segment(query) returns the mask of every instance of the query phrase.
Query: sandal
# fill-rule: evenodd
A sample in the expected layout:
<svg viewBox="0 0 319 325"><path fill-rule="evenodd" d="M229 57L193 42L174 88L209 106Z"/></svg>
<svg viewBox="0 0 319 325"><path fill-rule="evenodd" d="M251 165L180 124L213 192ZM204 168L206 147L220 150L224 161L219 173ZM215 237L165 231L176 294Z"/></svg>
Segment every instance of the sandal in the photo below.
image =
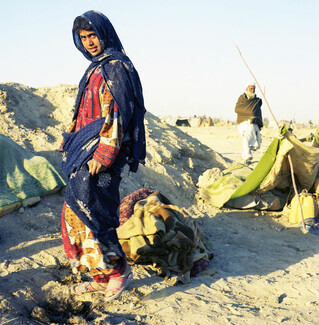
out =
<svg viewBox="0 0 319 325"><path fill-rule="evenodd" d="M80 295L88 293L96 293L94 292L100 293L104 293L105 291L105 287L101 284L94 282L88 282L88 281L80 284L76 284L72 286L71 287L71 293L76 295Z"/></svg>
<svg viewBox="0 0 319 325"><path fill-rule="evenodd" d="M126 265L126 268L123 275L116 277L111 277L108 283L107 288L105 291L105 298L104 300L108 302L113 300L119 297L127 286L130 281L132 280L133 276L130 265Z"/></svg>

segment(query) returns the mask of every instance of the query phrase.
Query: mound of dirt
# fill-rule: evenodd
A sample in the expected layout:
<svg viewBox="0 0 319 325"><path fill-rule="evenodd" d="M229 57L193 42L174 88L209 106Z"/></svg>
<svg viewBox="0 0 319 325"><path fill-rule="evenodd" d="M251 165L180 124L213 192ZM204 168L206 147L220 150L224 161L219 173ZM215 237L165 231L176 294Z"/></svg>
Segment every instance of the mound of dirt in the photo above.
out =
<svg viewBox="0 0 319 325"><path fill-rule="evenodd" d="M183 132L178 128L170 125L148 112L145 119L146 129L147 153L145 166L142 166L136 174L124 172L120 195L125 196L142 187L158 190L165 194L178 204L183 206L192 204L196 190L196 184L199 176L206 170L214 167L223 168L229 164L223 157L197 140ZM60 173L61 154L57 151L61 144L63 132L67 130L73 115L73 109L78 87L60 84L53 87L34 88L14 83L0 84L0 128L2 133L30 151L46 157Z"/></svg>

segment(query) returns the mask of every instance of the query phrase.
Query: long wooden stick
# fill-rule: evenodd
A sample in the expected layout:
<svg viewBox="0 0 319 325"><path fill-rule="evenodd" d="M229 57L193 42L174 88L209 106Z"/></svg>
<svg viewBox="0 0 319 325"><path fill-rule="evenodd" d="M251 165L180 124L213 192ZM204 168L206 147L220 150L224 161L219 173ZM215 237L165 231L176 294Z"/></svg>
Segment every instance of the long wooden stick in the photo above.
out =
<svg viewBox="0 0 319 325"><path fill-rule="evenodd" d="M298 202L300 210L302 222L303 229L306 230L302 208L302 207L298 191L296 185L294 174L294 170L293 165L291 158L290 153L288 153L288 160L290 165L292 182L295 194L297 197ZM277 125L278 129L280 129L279 123L277 121L269 105L264 93L261 88L257 80L248 65L243 57L239 48L236 43L234 43L244 63L248 69L255 81L262 95L274 120Z"/></svg>
<svg viewBox="0 0 319 325"><path fill-rule="evenodd" d="M255 81L259 89L262 94L265 101L272 116L274 120L277 125L278 128L280 128L280 127L269 105L264 93L261 88L258 82L248 65L244 59L239 48L236 43L234 43L244 63L248 69Z"/></svg>
<svg viewBox="0 0 319 325"><path fill-rule="evenodd" d="M299 195L298 194L296 185L294 176L292 176L293 186L298 199L299 207L301 215L303 229L306 230L306 228L303 213L302 207ZM288 152L288 158L291 170L291 175L294 175L294 171L292 162L290 154Z"/></svg>

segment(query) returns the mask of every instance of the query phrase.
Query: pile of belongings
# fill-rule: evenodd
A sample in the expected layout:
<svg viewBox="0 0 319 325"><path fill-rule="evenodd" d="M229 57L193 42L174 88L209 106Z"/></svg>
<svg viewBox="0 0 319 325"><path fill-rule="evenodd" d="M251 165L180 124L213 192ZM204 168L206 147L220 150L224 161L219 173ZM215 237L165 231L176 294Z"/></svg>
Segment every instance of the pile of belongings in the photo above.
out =
<svg viewBox="0 0 319 325"><path fill-rule="evenodd" d="M291 198L292 188L291 170L288 158L289 153L293 165L294 175L298 188L298 193L305 189L309 192L319 194L319 139L318 135L319 127L318 127L314 141L313 146L306 146L291 133L285 124L281 129L278 138L274 139L257 165L253 170L247 166L242 164L238 164L220 172L219 177L210 177L212 174L216 176L216 171L209 170L200 176L198 184L198 192L195 198L200 201L205 202L215 207L220 208L224 206L241 209L281 210Z"/></svg>
<svg viewBox="0 0 319 325"><path fill-rule="evenodd" d="M129 263L148 265L161 276L165 277L165 281L171 285L175 285L180 282L185 284L190 282L190 276L196 276L208 267L209 261L213 256L209 249L201 230L188 213L183 209L173 204L165 196L158 192L154 192L147 189L140 189L124 198L121 202L119 210L120 221L120 225L117 229L118 238Z"/></svg>
<svg viewBox="0 0 319 325"><path fill-rule="evenodd" d="M34 154L26 150L10 139L2 134L0 135L0 216L10 213L17 209L35 204L41 200L41 196L53 193L65 186L65 182L48 160L43 157Z"/></svg>

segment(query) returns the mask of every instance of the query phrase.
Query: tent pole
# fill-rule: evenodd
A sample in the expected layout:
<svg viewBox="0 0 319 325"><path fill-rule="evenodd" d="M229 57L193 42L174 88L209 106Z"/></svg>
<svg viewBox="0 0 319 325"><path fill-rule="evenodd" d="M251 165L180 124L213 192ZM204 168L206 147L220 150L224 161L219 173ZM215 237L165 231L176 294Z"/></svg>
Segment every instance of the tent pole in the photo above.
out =
<svg viewBox="0 0 319 325"><path fill-rule="evenodd" d="M291 175L294 191L297 198L300 210L302 222L303 230L306 230L303 213L302 207L298 191L296 185L293 166L291 158L290 153L288 153L288 159L291 171ZM274 120L279 130L280 126L272 112L264 93L261 88L257 80L244 59L239 48L236 43L234 43L244 63L254 79L261 93Z"/></svg>
<svg viewBox="0 0 319 325"><path fill-rule="evenodd" d="M299 207L301 215L303 229L306 230L306 228L303 213L302 206L301 204L299 195L297 189L294 176L293 178L292 176L293 185L295 192L296 196L297 194L298 204L299 202ZM288 158L291 170L291 175L294 175L294 171L292 162L290 154L288 152Z"/></svg>
<svg viewBox="0 0 319 325"><path fill-rule="evenodd" d="M280 128L280 127L274 115L273 114L271 109L265 96L265 95L258 82L254 75L250 69L248 65L244 59L239 48L235 42L235 45L244 63L254 79L261 93L262 94L265 101L272 116L279 130Z"/></svg>

